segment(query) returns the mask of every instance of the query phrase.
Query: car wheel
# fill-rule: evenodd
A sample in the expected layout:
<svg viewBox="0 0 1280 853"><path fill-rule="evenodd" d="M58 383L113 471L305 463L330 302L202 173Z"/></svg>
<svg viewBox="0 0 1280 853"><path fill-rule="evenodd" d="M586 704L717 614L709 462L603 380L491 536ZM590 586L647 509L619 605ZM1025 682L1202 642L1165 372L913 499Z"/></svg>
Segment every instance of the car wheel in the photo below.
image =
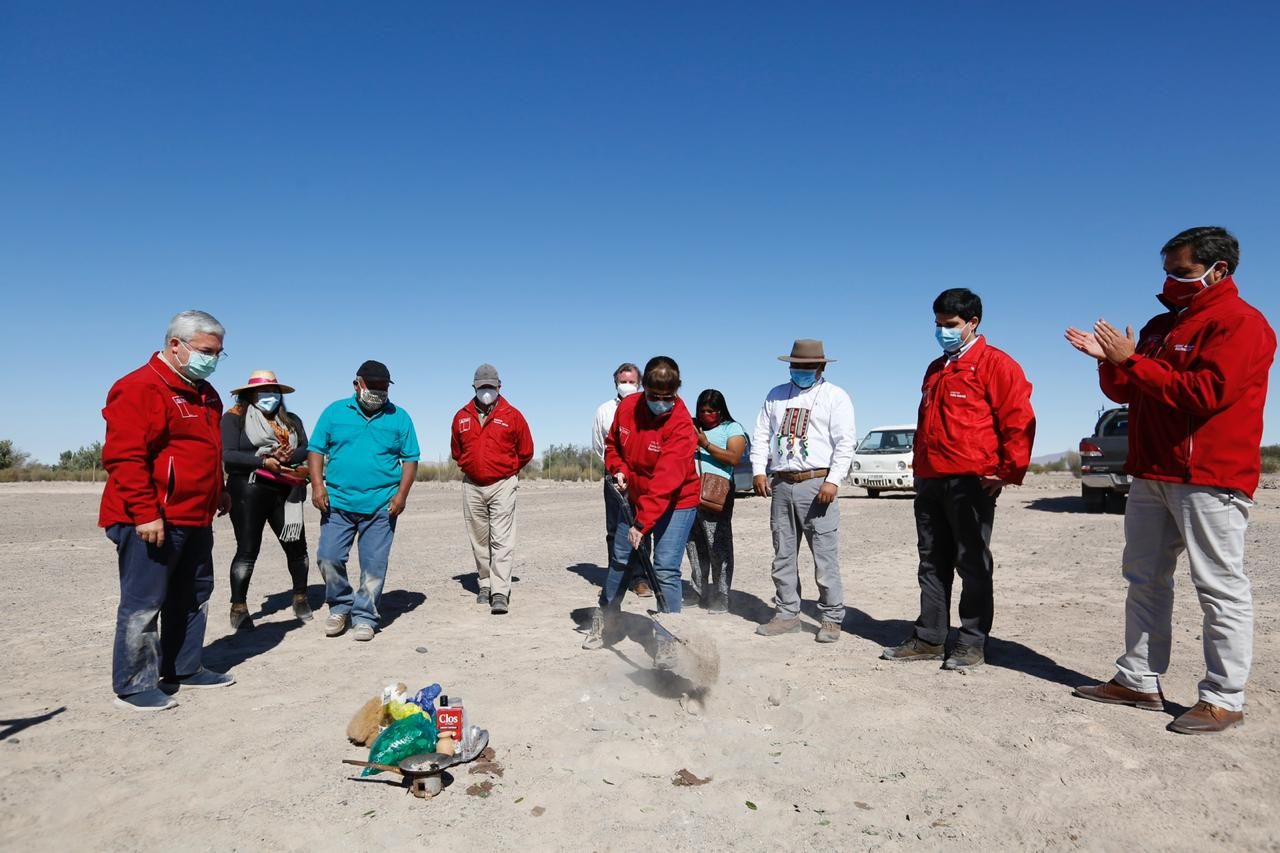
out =
<svg viewBox="0 0 1280 853"><path fill-rule="evenodd" d="M1086 486L1081 486L1081 492L1086 511L1092 513L1102 513L1106 506L1107 490L1099 488L1095 488Z"/></svg>
<svg viewBox="0 0 1280 853"><path fill-rule="evenodd" d="M1105 511L1111 514L1124 514L1127 501L1127 495L1112 491L1107 491L1104 496L1104 505Z"/></svg>
<svg viewBox="0 0 1280 853"><path fill-rule="evenodd" d="M867 497L872 499L879 498L882 490L869 488L866 489L867 493Z"/></svg>

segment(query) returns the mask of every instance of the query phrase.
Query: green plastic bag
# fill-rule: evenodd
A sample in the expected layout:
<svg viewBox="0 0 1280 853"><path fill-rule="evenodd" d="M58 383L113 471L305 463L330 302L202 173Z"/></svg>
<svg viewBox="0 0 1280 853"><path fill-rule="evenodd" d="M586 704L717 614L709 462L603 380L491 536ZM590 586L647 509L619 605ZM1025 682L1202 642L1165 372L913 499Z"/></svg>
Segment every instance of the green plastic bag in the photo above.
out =
<svg viewBox="0 0 1280 853"><path fill-rule="evenodd" d="M372 745L368 761L372 763L388 765L397 765L401 760L416 754L434 752L437 741L437 728L428 716L421 714L413 714L394 722L381 733ZM383 772L374 768L366 768L361 773L362 777Z"/></svg>

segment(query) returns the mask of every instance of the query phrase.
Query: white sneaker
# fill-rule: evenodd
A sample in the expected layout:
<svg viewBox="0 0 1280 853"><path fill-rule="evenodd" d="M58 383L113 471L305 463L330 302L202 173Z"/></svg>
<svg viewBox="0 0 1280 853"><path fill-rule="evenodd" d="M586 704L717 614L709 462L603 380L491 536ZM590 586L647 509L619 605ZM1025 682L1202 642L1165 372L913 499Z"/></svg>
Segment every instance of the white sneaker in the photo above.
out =
<svg viewBox="0 0 1280 853"><path fill-rule="evenodd" d="M326 637L335 637L341 635L347 629L349 618L348 614L342 613L338 614L330 613L325 623L324 629Z"/></svg>
<svg viewBox="0 0 1280 853"><path fill-rule="evenodd" d="M364 642L371 641L374 637L375 631L372 626L364 624L359 624L354 626L353 631L353 639L357 641Z"/></svg>

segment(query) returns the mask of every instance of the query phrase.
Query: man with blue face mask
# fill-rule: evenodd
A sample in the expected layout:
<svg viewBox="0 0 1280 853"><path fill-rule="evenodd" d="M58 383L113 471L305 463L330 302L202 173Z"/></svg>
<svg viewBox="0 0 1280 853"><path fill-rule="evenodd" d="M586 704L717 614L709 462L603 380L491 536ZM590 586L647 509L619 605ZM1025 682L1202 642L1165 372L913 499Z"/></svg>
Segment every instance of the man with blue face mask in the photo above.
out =
<svg viewBox="0 0 1280 853"><path fill-rule="evenodd" d="M111 387L103 413L107 427L102 459L109 476L101 501L99 522L118 551L120 593L113 658L113 685L119 707L142 711L166 710L178 704L167 694L179 690L225 686L235 682L231 676L202 668L203 641L207 622L207 603L213 589L213 517L227 513L231 503L222 476L220 426L222 400L207 380L223 356L224 327L208 313L191 310L176 315L169 324L163 349Z"/></svg>
<svg viewBox="0 0 1280 853"><path fill-rule="evenodd" d="M533 440L525 418L500 392L502 384L496 368L489 364L481 364L473 375L473 398L455 414L451 429L451 454L464 474L463 499L464 518L477 570L478 590L476 602L489 605L493 616L509 612L516 528L515 513L519 471L530 462L534 454Z"/></svg>
<svg viewBox="0 0 1280 853"><path fill-rule="evenodd" d="M807 539L814 559L821 623L816 639L823 644L838 641L844 614L843 593L837 545L840 510L837 500L839 486L851 466L856 443L854 407L848 393L823 377L827 364L835 360L825 358L822 340L796 339L790 355L778 357L789 364L790 381L771 389L758 416L750 450L755 494L772 499L770 521L775 549L772 572L775 585L776 614L771 621L758 627L756 633L765 637L797 632L801 629L798 549L801 533Z"/></svg>
<svg viewBox="0 0 1280 853"><path fill-rule="evenodd" d="M321 512L320 540L317 549L317 562L325 581L329 616L325 624L325 635L333 638L344 633L350 624L355 641L372 641L380 618L378 608L388 567L397 519L404 509L418 469L419 447L414 425L407 411L388 400L391 377L385 364L370 359L361 365L353 382L354 394L330 404L321 415L308 444L308 461L313 503ZM354 590L348 578L347 563L352 546L358 541L360 582Z"/></svg>
<svg viewBox="0 0 1280 853"><path fill-rule="evenodd" d="M977 331L983 315L980 297L964 287L943 291L933 302L936 341L944 353L930 364L925 373L912 458L917 493L914 505L919 553L918 577L921 605L912 636L880 656L890 661L944 660L943 669L960 670L984 664L986 642L993 622L993 561L989 546L997 497L1005 485L1020 484L1029 466L1036 420L1030 398L1032 389L1016 360L992 346ZM957 644L946 654L953 581L957 572L964 583L958 607L961 625Z"/></svg>

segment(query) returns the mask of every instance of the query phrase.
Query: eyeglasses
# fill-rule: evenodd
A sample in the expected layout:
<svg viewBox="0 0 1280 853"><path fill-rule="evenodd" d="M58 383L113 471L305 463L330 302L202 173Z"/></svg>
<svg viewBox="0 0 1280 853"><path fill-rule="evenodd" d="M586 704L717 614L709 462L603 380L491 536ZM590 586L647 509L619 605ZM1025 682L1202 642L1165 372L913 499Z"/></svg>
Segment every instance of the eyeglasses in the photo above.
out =
<svg viewBox="0 0 1280 853"><path fill-rule="evenodd" d="M219 361L227 359L230 355L225 350L220 348L215 350L211 350L202 348L196 348L192 346L186 341L180 341L187 349L193 352L198 352L204 355L209 356L216 357Z"/></svg>

